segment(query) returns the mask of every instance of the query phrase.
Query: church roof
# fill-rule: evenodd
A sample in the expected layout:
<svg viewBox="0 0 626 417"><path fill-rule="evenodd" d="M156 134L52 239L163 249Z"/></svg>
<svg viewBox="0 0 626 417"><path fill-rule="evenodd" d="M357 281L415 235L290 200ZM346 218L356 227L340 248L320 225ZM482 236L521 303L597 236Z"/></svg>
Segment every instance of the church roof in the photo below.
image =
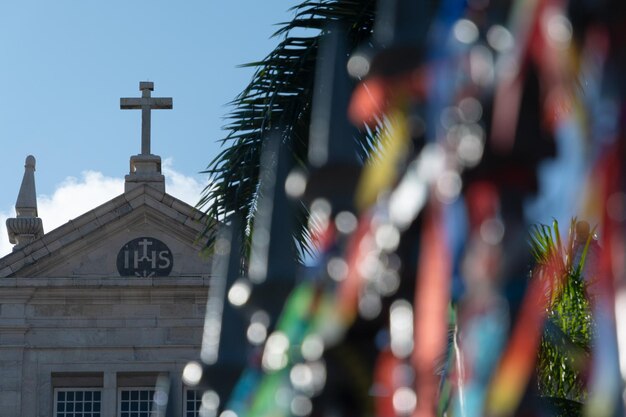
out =
<svg viewBox="0 0 626 417"><path fill-rule="evenodd" d="M202 212L178 199L147 184L137 186L126 192L47 233L23 247L0 259L0 277L20 276L25 277L48 276L114 276L119 274L114 257L118 256L120 249L131 239L146 236L150 236L162 241L174 252L174 262L173 275L195 275L208 272L208 261L200 256L203 245L198 238L205 228L207 220ZM176 262L176 255L186 258L184 262Z"/></svg>

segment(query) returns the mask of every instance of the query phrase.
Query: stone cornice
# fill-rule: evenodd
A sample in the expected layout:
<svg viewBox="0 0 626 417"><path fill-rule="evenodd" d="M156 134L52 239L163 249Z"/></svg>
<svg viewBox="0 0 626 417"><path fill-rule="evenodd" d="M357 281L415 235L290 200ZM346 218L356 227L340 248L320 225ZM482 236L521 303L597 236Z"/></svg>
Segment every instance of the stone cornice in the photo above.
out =
<svg viewBox="0 0 626 417"><path fill-rule="evenodd" d="M209 287L211 279L209 275L203 275L201 276L186 276L152 277L143 278L133 277L50 277L46 278L38 277L16 277L0 278L0 288L37 288L42 289L65 288L71 289L88 288L170 288L197 287Z"/></svg>

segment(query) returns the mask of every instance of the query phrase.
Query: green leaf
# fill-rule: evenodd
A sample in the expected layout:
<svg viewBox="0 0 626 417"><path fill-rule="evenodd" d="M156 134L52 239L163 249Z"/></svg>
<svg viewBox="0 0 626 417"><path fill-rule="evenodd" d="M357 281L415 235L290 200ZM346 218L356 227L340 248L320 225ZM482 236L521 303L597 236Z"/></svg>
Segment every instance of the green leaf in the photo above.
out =
<svg viewBox="0 0 626 417"><path fill-rule="evenodd" d="M532 227L530 235L531 251L537 263L538 268L544 267L554 260L559 260L559 267L553 273L558 275L539 278L548 280L547 285L552 296L548 308L546 324L540 347L538 361L538 385L541 395L562 401L570 401L573 405L584 401L587 395L583 373L590 356L592 336L594 325L592 317L590 303L587 297L587 282L582 274L587 254L593 235L593 231L584 243L575 240L577 221L575 217L570 223L567 240L564 244L556 219L551 227L544 225ZM575 266L574 261L580 250L580 259Z"/></svg>
<svg viewBox="0 0 626 417"><path fill-rule="evenodd" d="M283 141L293 155L293 160L304 168L307 153L309 124L317 50L321 31L331 20L342 20L350 23L349 42L353 48L369 38L373 25L375 0L356 1L352 0L316 1L305 1L292 8L294 16L291 22L283 23L274 35L280 39L276 48L263 59L242 65L257 69L248 86L230 103L232 110L225 118L226 136L220 140L224 149L211 161L203 172L210 174L209 185L204 189L198 206L204 208L206 215L222 221L231 213L239 212L247 222L243 229L246 254L258 195L258 179L261 150L265 135L276 126L286 126ZM308 215L302 205L298 217L299 225L293 234L302 254L307 253L309 237L305 227ZM364 161L374 148L374 136L370 130L366 130L357 138L362 152L361 157ZM207 247L211 247L213 240L207 239Z"/></svg>

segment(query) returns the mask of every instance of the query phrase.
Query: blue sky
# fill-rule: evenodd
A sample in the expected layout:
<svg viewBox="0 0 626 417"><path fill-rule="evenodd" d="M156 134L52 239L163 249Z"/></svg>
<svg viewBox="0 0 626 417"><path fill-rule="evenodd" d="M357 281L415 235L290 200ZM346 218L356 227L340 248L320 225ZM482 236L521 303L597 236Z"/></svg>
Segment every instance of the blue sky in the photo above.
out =
<svg viewBox="0 0 626 417"><path fill-rule="evenodd" d="M0 195L0 212L6 212L14 205L23 172L24 158L31 153L37 158L36 184L38 194L51 198L59 188L72 182L84 183L86 171L95 171L107 178L123 178L128 170L130 156L140 152L140 111L119 110L119 97L139 97L138 82L144 79L155 82L154 96L174 97L174 110L155 110L152 119L152 152L170 160L170 170L202 183L206 180L198 174L219 151L217 140L223 137L223 117L228 111L227 103L246 86L252 75L252 70L237 65L263 58L278 42L270 37L277 28L276 24L290 19L293 14L287 10L297 2L246 0L233 1L186 0L182 1L146 0L4 0L0 5L0 140L2 147L0 169L2 184Z"/></svg>

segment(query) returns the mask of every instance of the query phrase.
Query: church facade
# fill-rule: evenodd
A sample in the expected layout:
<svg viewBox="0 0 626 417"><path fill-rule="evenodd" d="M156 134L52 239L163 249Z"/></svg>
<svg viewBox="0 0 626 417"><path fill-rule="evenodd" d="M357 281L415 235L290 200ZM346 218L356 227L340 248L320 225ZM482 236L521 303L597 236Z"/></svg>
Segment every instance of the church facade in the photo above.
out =
<svg viewBox="0 0 626 417"><path fill-rule="evenodd" d="M138 99L122 99L121 107L142 109L142 153L132 157L123 194L47 233L42 233L45 220L38 217L35 187L35 159L29 156L26 160L24 177L16 205L17 216L7 221L8 237L15 246L13 252L0 260L0 417L148 417L154 405L154 394L159 379L168 381L168 411L175 416L196 416L200 407L200 393L184 387L180 377L184 366L199 355L210 276L210 259L201 255L202 245L198 237L207 226L202 212L166 193L160 158L150 153L149 113L153 108L171 108L171 99L151 98L152 83L141 83L142 97Z"/></svg>

